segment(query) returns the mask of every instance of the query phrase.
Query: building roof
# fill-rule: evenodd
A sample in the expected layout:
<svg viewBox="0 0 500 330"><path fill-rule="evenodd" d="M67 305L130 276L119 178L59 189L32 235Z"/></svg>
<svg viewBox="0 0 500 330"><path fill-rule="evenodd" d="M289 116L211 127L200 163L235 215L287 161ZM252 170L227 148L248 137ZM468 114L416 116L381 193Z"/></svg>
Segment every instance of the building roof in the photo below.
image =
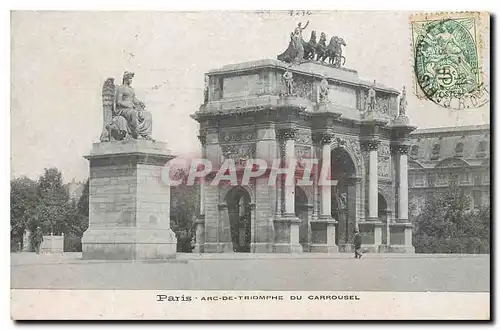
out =
<svg viewBox="0 0 500 330"><path fill-rule="evenodd" d="M417 130L410 134L411 140L410 159L417 162L424 168L432 168L440 164L447 159L456 158L464 160L466 164L473 166L476 165L483 165L490 155L490 125L474 125L470 126L462 126L433 128Z"/></svg>
<svg viewBox="0 0 500 330"><path fill-rule="evenodd" d="M485 124L483 125L476 125L462 126L444 127L428 128L422 129L418 129L411 133L411 135L427 134L440 133L455 133L459 132L461 133L466 131L489 130L490 130L490 126L489 124Z"/></svg>

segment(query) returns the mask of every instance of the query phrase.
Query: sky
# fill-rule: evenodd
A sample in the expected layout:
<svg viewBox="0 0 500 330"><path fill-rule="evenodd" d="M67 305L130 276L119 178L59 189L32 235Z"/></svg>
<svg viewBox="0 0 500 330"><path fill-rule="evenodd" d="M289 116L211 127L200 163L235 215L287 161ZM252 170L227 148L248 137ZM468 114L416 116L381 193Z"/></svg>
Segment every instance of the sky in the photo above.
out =
<svg viewBox="0 0 500 330"><path fill-rule="evenodd" d="M398 89L407 86L408 115L412 124L422 128L467 125L490 124L489 103L478 109L460 110L449 110L415 96L412 62L411 32L408 12L313 12L307 16L292 16L287 12L135 12L24 12L11 13L11 177L26 176L35 179L49 166L61 169L65 181L84 180L89 176L88 162L82 156L89 154L92 144L98 142L102 127L101 87L106 78L113 77L119 84L124 71L135 71L133 86L139 99L144 100L153 116L153 138L167 143L175 155L199 150L197 135L198 125L189 115L197 111L203 100L204 73L223 65L272 58L286 49L290 33L299 22L311 21L304 33L304 39L309 40L310 30L343 37L347 44L343 51L346 58L345 67L357 70L361 79L373 80ZM489 71L489 48L482 54L485 76ZM484 44L489 46L489 38L485 36Z"/></svg>

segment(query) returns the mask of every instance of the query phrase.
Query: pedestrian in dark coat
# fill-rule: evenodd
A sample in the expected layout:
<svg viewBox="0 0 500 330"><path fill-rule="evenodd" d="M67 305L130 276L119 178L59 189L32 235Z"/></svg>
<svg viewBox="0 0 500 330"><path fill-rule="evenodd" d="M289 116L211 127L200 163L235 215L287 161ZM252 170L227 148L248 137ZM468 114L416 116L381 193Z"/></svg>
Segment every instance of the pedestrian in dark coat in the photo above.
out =
<svg viewBox="0 0 500 330"><path fill-rule="evenodd" d="M43 240L43 235L42 231L40 227L37 227L34 234L34 238L33 240L35 251L38 255L40 252L40 247Z"/></svg>
<svg viewBox="0 0 500 330"><path fill-rule="evenodd" d="M361 251L361 237L358 230L356 230L354 236L354 242L355 258L356 258L360 259L362 256L363 255Z"/></svg>

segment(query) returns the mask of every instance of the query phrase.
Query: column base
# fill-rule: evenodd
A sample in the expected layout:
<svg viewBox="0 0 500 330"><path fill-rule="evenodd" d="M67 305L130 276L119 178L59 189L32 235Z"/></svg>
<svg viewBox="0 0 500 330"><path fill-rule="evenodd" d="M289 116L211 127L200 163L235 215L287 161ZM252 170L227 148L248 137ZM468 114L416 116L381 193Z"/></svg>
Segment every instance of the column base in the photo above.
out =
<svg viewBox="0 0 500 330"><path fill-rule="evenodd" d="M394 253L408 253L413 254L415 253L415 249L414 246L410 245L393 245L389 246L389 252Z"/></svg>
<svg viewBox="0 0 500 330"><path fill-rule="evenodd" d="M342 252L349 253L353 253L354 251L354 246L351 244L339 244L339 251Z"/></svg>
<svg viewBox="0 0 500 330"><path fill-rule="evenodd" d="M337 245L317 244L310 244L310 252L315 253L337 253L339 252L339 248Z"/></svg>
<svg viewBox="0 0 500 330"><path fill-rule="evenodd" d="M204 246L204 251L203 253L234 253L232 241L231 243L225 242L220 242L218 243L205 243Z"/></svg>
<svg viewBox="0 0 500 330"><path fill-rule="evenodd" d="M374 253L379 253L379 245L367 244L362 244L361 249L363 252Z"/></svg>
<svg viewBox="0 0 500 330"><path fill-rule="evenodd" d="M170 259L176 257L177 241L176 236L170 228L114 228L89 228L84 234L82 238L82 251L83 259L122 260L164 259Z"/></svg>
<svg viewBox="0 0 500 330"><path fill-rule="evenodd" d="M193 253L204 253L204 244L200 244L196 243L193 250Z"/></svg>
<svg viewBox="0 0 500 330"><path fill-rule="evenodd" d="M302 220L294 214L288 213L284 213L281 218L275 220L275 229L277 224L279 229L277 235L280 239L274 243L273 252L278 253L303 253L303 248L299 241L299 226Z"/></svg>
<svg viewBox="0 0 500 330"><path fill-rule="evenodd" d="M382 244L383 245L379 245L378 250L379 253L389 253L391 252L391 248L390 245Z"/></svg>
<svg viewBox="0 0 500 330"><path fill-rule="evenodd" d="M302 253L303 249L302 245L298 244L282 243L275 243L274 245L273 252L276 253Z"/></svg>
<svg viewBox="0 0 500 330"><path fill-rule="evenodd" d="M253 253L272 253L274 249L273 250L274 243L253 243L253 241L250 245L250 251Z"/></svg>

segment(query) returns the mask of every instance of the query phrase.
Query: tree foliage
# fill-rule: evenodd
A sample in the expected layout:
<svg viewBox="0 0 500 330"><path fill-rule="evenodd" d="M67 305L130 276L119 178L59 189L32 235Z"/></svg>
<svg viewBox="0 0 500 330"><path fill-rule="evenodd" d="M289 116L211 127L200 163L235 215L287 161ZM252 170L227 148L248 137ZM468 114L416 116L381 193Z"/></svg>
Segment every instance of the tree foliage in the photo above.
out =
<svg viewBox="0 0 500 330"><path fill-rule="evenodd" d="M78 202L70 200L67 188L64 186L61 172L55 168L44 169L44 172L36 182L26 177L16 178L11 181L11 246L18 246L22 240L25 230L30 230L33 234L39 226L43 235L48 235L52 233L55 235L60 235L64 233L68 237L73 237L79 240L86 229L88 225L88 181L84 188L84 193Z"/></svg>
<svg viewBox="0 0 500 330"><path fill-rule="evenodd" d="M175 181L181 179L183 183L177 186L171 186L171 199L170 210L171 228L176 234L178 242L177 247L177 252L191 252L192 248L191 243L194 233L194 220L198 214L199 198L199 191L196 185L189 185L185 184L188 173L182 169L178 169L174 176Z"/></svg>
<svg viewBox="0 0 500 330"><path fill-rule="evenodd" d="M489 253L490 212L489 208L483 208L479 210L470 210L470 199L460 189L451 189L443 193L437 193L427 199L422 213L417 217L413 240L416 252L425 253Z"/></svg>
<svg viewBox="0 0 500 330"><path fill-rule="evenodd" d="M18 246L22 241L24 231L29 225L34 213L38 200L37 182L34 181L26 177L22 177L11 180L10 204L11 210L11 217L10 221L11 229L10 233L11 235L11 245L14 245L14 248Z"/></svg>
<svg viewBox="0 0 500 330"><path fill-rule="evenodd" d="M39 196L38 203L35 209L33 222L32 220L30 230L34 231L38 225L44 234L52 233L55 235L59 235L66 231L66 218L72 213L71 206L69 203L69 194L63 184L62 175L60 171L55 168L51 168L49 169L45 169L44 174L38 179L38 194Z"/></svg>

